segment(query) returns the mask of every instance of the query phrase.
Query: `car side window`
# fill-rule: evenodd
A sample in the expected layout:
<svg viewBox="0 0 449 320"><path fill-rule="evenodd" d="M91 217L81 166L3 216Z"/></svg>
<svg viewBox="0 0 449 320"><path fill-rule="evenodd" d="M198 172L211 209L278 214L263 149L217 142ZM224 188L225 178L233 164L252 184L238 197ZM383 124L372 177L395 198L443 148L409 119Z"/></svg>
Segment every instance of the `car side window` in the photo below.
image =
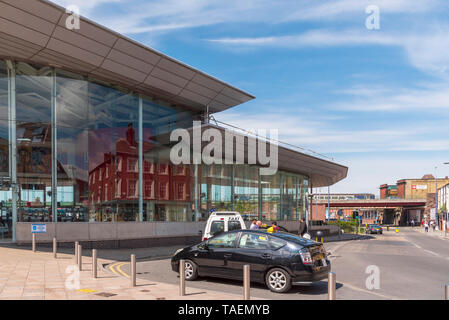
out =
<svg viewBox="0 0 449 320"><path fill-rule="evenodd" d="M239 233L225 233L227 234L220 235L213 238L208 241L208 247L211 248L233 248L235 245L238 234Z"/></svg>
<svg viewBox="0 0 449 320"><path fill-rule="evenodd" d="M239 246L240 248L253 249L269 249L270 247L269 240L269 236L268 235L260 234L244 233L241 238L240 241Z"/></svg>
<svg viewBox="0 0 449 320"><path fill-rule="evenodd" d="M271 236L269 237L270 241L270 248L274 250L276 250L282 247L286 244L286 242L282 240L275 237L271 237Z"/></svg>

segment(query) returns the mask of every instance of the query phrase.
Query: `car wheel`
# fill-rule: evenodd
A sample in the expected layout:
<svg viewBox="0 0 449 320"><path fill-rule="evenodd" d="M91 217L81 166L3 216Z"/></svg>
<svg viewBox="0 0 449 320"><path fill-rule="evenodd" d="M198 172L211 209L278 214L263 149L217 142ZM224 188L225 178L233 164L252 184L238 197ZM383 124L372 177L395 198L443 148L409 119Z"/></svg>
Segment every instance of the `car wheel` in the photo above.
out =
<svg viewBox="0 0 449 320"><path fill-rule="evenodd" d="M278 268L274 268L269 271L266 275L266 284L269 289L273 292L280 293L282 293L286 292L290 290L292 285L291 282L291 276L285 270Z"/></svg>
<svg viewBox="0 0 449 320"><path fill-rule="evenodd" d="M193 262L189 260L186 260L185 263L185 278L187 281L191 281L195 280L198 276L198 270L197 265Z"/></svg>

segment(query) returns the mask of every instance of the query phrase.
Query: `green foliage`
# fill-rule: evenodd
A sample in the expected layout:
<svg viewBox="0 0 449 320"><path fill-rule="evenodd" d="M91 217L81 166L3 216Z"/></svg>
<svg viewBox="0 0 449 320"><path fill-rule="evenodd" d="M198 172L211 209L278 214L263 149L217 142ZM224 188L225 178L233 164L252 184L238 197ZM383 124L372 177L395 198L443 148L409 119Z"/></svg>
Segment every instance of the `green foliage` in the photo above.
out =
<svg viewBox="0 0 449 320"><path fill-rule="evenodd" d="M328 224L331 225L336 225L336 226L340 225L340 227L345 233L349 233L356 232L357 222L355 219L353 219L349 221L329 221Z"/></svg>

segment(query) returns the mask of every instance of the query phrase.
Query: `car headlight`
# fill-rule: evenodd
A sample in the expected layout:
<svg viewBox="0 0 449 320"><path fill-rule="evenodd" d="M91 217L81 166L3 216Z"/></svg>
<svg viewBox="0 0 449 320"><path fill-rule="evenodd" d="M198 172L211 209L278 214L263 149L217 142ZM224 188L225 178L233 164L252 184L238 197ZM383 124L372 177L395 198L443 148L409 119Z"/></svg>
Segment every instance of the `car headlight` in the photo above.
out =
<svg viewBox="0 0 449 320"><path fill-rule="evenodd" d="M183 248L176 250L176 252L174 253L174 257L175 256L183 250Z"/></svg>

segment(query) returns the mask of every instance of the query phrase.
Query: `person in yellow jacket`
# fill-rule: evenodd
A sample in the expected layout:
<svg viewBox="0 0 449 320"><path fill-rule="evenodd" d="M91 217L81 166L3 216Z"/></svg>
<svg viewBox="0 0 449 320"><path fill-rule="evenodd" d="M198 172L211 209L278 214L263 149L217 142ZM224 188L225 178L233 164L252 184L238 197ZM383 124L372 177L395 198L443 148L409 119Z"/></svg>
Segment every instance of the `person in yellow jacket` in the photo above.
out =
<svg viewBox="0 0 449 320"><path fill-rule="evenodd" d="M279 231L280 229L277 225L277 223L276 222L272 222L271 228L270 226L267 230L268 233L275 233Z"/></svg>

